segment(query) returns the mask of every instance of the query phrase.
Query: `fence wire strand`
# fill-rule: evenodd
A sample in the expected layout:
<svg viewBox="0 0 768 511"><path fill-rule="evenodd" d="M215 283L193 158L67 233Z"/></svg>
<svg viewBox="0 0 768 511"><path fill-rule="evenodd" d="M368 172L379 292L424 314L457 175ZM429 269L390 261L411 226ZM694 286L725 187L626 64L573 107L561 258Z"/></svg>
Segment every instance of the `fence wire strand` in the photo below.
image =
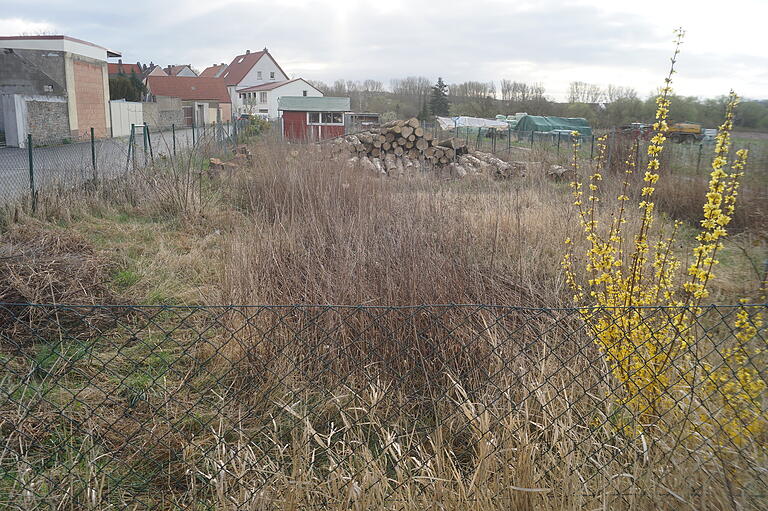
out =
<svg viewBox="0 0 768 511"><path fill-rule="evenodd" d="M527 503L538 508L607 508L764 509L768 503L766 393L763 387L757 397L758 416L734 422L729 396L734 384L743 381L743 367L766 382L766 328L757 322L745 357L736 368L730 354L741 341L733 324L740 312L765 313L766 305L713 306L685 311L693 316L692 341L675 355L664 407L633 408L587 326L590 316L618 318L634 314L658 336L682 310L668 307L622 308L519 308L490 305L360 306L97 306L0 304L0 433L0 506L19 509L130 509L427 508L439 502L507 509ZM750 435L733 436L733 426ZM717 386L707 378L720 374Z"/></svg>

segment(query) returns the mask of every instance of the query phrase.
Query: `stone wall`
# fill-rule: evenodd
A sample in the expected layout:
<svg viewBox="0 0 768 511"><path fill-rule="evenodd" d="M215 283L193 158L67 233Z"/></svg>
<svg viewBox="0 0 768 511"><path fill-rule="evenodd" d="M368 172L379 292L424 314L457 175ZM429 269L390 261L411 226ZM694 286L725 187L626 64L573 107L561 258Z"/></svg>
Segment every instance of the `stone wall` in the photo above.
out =
<svg viewBox="0 0 768 511"><path fill-rule="evenodd" d="M71 138L69 127L67 102L62 98L53 98L47 99L40 98L26 100L27 122L27 130L32 136L34 145L51 145L60 143Z"/></svg>
<svg viewBox="0 0 768 511"><path fill-rule="evenodd" d="M159 96L154 102L143 102L143 117L145 122L152 126L161 127L169 127L173 124L179 127L184 126L184 115L181 101L179 98Z"/></svg>

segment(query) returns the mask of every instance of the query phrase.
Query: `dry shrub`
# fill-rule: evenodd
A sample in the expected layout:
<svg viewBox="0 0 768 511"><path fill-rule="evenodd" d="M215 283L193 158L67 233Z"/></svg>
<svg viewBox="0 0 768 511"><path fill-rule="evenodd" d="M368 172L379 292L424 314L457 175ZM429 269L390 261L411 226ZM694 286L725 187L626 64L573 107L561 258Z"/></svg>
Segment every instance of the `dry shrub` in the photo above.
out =
<svg viewBox="0 0 768 511"><path fill-rule="evenodd" d="M247 212L248 220L227 236L221 301L225 303L310 303L404 305L427 303L502 303L508 305L531 305L558 302L559 272L556 259L561 241L551 231L553 226L565 228L570 223L566 209L552 200L558 191L521 188L520 183L497 183L487 179L443 182L428 176L401 180L379 179L328 159L323 153L303 152L295 156L261 149L253 173L241 174L232 186L232 201Z"/></svg>
<svg viewBox="0 0 768 511"><path fill-rule="evenodd" d="M702 202L708 191L708 180L702 177L667 175L659 181L656 191L656 201L661 210L673 218L685 221L694 227L698 227L702 218ZM746 183L739 192L737 208L729 225L729 231L736 233L748 230L758 233L768 233L768 195L764 189L760 189L759 185L752 185Z"/></svg>
<svg viewBox="0 0 768 511"><path fill-rule="evenodd" d="M7 303L0 312L0 338L17 346L38 340L48 341L48 335L55 335L55 325L43 310L21 304L76 304L95 305L113 302L113 297L107 287L109 262L97 255L92 246L82 237L73 233L60 230L47 229L40 224L29 222L22 225L15 225L5 232L0 243L0 303ZM57 312L57 322L71 331L86 330L89 326L75 313L62 309Z"/></svg>

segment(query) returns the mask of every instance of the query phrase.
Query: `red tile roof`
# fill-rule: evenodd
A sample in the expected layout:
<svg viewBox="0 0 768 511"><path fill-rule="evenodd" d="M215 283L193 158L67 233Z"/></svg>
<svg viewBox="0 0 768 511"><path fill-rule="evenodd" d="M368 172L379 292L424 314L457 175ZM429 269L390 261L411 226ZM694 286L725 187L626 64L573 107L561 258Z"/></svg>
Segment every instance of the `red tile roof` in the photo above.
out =
<svg viewBox="0 0 768 511"><path fill-rule="evenodd" d="M235 85L239 84L252 68L263 56L268 54L268 51L259 51L236 56L227 68L226 72L221 76L226 82L227 85ZM287 77L287 75L275 60L276 67L283 75Z"/></svg>
<svg viewBox="0 0 768 511"><path fill-rule="evenodd" d="M183 100L200 100L217 101L223 103L231 103L225 82L221 78L201 77L157 76L149 76L147 79L147 85L150 92L156 96L164 96L177 97Z"/></svg>
<svg viewBox="0 0 768 511"><path fill-rule="evenodd" d="M221 71L227 67L225 64L223 64L210 66L205 69L200 73L199 77L215 77Z"/></svg>
<svg viewBox="0 0 768 511"><path fill-rule="evenodd" d="M171 65L173 66L168 66L165 70L169 75L174 76L178 75L184 68L188 68L188 66L191 71L191 67L187 65Z"/></svg>
<svg viewBox="0 0 768 511"><path fill-rule="evenodd" d="M142 74L142 70L137 64L117 63L108 63L108 75L116 75L122 73L129 76L132 72L139 76Z"/></svg>

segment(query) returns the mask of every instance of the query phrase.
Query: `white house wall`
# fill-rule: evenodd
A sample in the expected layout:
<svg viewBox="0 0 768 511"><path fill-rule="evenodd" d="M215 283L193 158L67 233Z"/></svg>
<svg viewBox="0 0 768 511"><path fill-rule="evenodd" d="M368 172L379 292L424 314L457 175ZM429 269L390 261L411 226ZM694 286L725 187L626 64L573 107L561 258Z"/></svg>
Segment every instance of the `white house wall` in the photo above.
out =
<svg viewBox="0 0 768 511"><path fill-rule="evenodd" d="M271 82L285 81L289 79L285 74L281 72L277 64L269 54L265 54L250 70L237 86L237 89L244 88ZM275 72L275 79L270 78L270 72ZM262 79L258 80L258 72L262 71Z"/></svg>
<svg viewBox="0 0 768 511"><path fill-rule="evenodd" d="M272 90L273 91L268 91L267 104L270 119L274 119L278 117L278 98L285 96L303 96L303 91L306 90L308 97L322 97L323 93L317 90L303 80L298 80ZM258 103L256 108L259 108Z"/></svg>

